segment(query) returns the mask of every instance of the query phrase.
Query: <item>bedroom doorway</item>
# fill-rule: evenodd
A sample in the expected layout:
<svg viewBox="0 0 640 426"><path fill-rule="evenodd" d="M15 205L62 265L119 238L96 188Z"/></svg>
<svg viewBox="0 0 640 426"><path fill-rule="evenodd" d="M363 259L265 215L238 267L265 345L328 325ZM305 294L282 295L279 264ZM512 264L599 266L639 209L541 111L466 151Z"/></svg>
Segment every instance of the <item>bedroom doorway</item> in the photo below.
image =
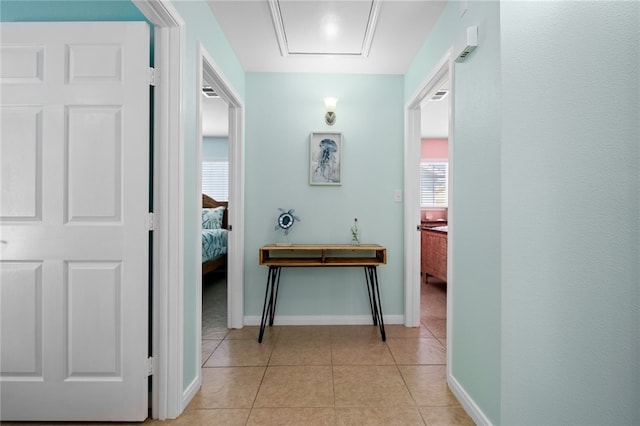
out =
<svg viewBox="0 0 640 426"><path fill-rule="evenodd" d="M409 327L418 327L422 325L429 329L447 347L447 372L451 367L451 321L445 320L453 317L451 291L453 283L450 238L446 244L446 262L444 277L441 272L436 286L436 279L429 276L429 283L433 280L434 286L426 287L422 268L422 245L423 225L427 218L427 210L423 211L421 204L421 191L422 145L423 135L429 136L429 120L438 120L426 105L432 97L446 87L447 93L442 98L448 97L448 103L441 114L446 117L447 122L438 124L440 128L444 125L447 131L446 161L448 170L453 170L454 116L454 64L451 58L449 51L438 63L406 105L405 178L405 253L407 253L405 264L405 324ZM451 232L451 224L448 220L451 216L452 208L453 176L449 174L448 179L446 199L447 237ZM423 304L429 309L428 297L440 299L439 303L433 304L431 312L422 312ZM441 219L444 212L440 208L429 213L430 219ZM423 290L433 290L423 295ZM445 154L441 154L441 160L445 159ZM423 120L423 111L426 116Z"/></svg>
<svg viewBox="0 0 640 426"><path fill-rule="evenodd" d="M201 319L202 365L213 350L218 339L223 339L228 330L227 287L227 258L229 191L229 106L220 96L216 90L213 83L204 79L201 96L201 129L202 133L201 146L201 186L203 215L202 246L202 314ZM211 213L213 218L221 209L220 222L205 220L205 212Z"/></svg>
<svg viewBox="0 0 640 426"><path fill-rule="evenodd" d="M437 340L446 345L447 303L447 260L448 226L449 128L450 86L447 73L427 95L420 107L421 120L420 127L420 186L419 190L420 206L420 326L427 329Z"/></svg>
<svg viewBox="0 0 640 426"><path fill-rule="evenodd" d="M242 260L244 235L243 228L243 196L244 190L243 167L243 105L227 79L216 69L215 62L199 42L196 49L197 67L197 77L196 86L198 93L196 104L197 123L196 128L196 136L200 142L205 139L205 133L215 134L213 147L204 147L202 142L197 144L196 162L198 166L196 188L199 193L203 192L202 167L204 158L221 160L214 165L220 178L226 177L226 183L212 193L213 197L204 195L198 199L209 203L215 197L228 199L214 201L213 207L224 206L219 224L215 226L205 226L212 231L221 231L226 237L226 254L220 252L214 253L213 260L204 264L198 258L196 281L196 353L196 366L203 366L203 357L207 357L207 353L203 351L203 340L214 340L231 328L242 328L244 320L243 301L243 289L244 285ZM203 226L201 205L199 201L196 211L198 224L198 230L201 235ZM218 122L218 130L204 131L209 122ZM201 256L203 247L202 239L198 237L197 252ZM205 105L205 99L212 101L213 107L209 111ZM219 240L216 248L224 248L224 241ZM195 383L200 383L200 369ZM194 393L199 387L193 386ZM211 219L217 221L215 214Z"/></svg>

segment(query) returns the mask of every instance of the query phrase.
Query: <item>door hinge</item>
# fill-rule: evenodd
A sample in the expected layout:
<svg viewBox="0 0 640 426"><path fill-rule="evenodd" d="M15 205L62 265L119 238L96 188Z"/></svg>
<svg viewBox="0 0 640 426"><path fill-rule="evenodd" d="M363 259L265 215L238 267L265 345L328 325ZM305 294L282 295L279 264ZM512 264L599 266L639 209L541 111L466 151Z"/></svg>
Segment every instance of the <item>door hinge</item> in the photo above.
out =
<svg viewBox="0 0 640 426"><path fill-rule="evenodd" d="M149 376L154 375L155 371L154 357L148 357L145 363L146 364L146 368L147 376Z"/></svg>
<svg viewBox="0 0 640 426"><path fill-rule="evenodd" d="M153 212L149 212L147 218L147 229L148 231L152 231L155 230L155 225L157 221L157 214Z"/></svg>
<svg viewBox="0 0 640 426"><path fill-rule="evenodd" d="M155 68L150 67L148 70L148 81L150 85L155 87L157 83L157 73L155 69Z"/></svg>

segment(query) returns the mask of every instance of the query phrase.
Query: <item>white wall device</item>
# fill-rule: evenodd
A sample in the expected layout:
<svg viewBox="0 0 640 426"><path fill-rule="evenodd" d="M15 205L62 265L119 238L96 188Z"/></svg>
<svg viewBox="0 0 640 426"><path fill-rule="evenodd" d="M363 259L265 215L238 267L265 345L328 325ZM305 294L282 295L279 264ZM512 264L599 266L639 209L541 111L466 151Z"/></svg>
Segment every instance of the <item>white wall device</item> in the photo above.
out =
<svg viewBox="0 0 640 426"><path fill-rule="evenodd" d="M467 59L468 55L475 50L478 45L478 31L477 26L472 26L467 28L465 37L458 43L456 51L458 53L456 57L455 62L463 62Z"/></svg>

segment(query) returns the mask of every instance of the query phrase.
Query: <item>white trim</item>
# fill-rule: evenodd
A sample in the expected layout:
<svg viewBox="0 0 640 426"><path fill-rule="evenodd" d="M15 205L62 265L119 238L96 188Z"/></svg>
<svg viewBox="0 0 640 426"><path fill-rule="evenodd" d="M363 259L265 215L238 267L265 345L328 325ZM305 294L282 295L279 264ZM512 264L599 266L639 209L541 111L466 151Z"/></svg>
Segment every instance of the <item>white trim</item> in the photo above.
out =
<svg viewBox="0 0 640 426"><path fill-rule="evenodd" d="M371 315L326 315L318 316L274 316L274 325L372 325L372 319ZM404 315L383 315L383 320L385 325L392 325L403 324L404 320ZM246 326L259 326L261 323L261 316L244 316L244 322Z"/></svg>
<svg viewBox="0 0 640 426"><path fill-rule="evenodd" d="M404 192L405 199L404 208L404 221L405 225L404 234L404 260L405 326L410 327L418 327L420 323L420 241L421 233L420 223L419 166L420 156L419 143L414 142L420 139L420 126L421 116L419 104L414 108L407 107L405 115L405 131L406 137L404 151L404 179L405 183Z"/></svg>
<svg viewBox="0 0 640 426"><path fill-rule="evenodd" d="M186 407L200 389L201 385L201 376L199 373L194 379L187 387L184 392L182 396L182 406Z"/></svg>
<svg viewBox="0 0 640 426"><path fill-rule="evenodd" d="M411 327L420 326L420 229L419 170L421 146L421 116L420 109L421 105L449 74L451 66L451 54L449 50L422 83L406 105L405 134L405 196L405 239L405 325ZM450 130L452 130L451 121L451 110L449 116ZM450 93L451 99L454 93ZM453 135L450 133L450 141ZM449 148L453 145L449 142Z"/></svg>
<svg viewBox="0 0 640 426"><path fill-rule="evenodd" d="M169 0L132 0L136 6L154 26L155 67L158 80L155 90L154 125L154 210L158 217L157 227L154 232L153 285L153 354L157 367L152 383L152 417L161 420L178 417L182 411L182 350L183 318L182 302L183 288L183 186L183 171L184 143L182 99L182 78L184 43L184 22Z"/></svg>
<svg viewBox="0 0 640 426"><path fill-rule="evenodd" d="M237 97L237 103L230 106L229 115L229 200L231 207L228 213L228 222L234 226L229 238L229 245L228 252L230 253L227 265L228 273L227 282L232 283L227 289L228 305L228 328L238 328L244 327L244 261L244 199L245 189L244 173L245 165L244 142L244 107Z"/></svg>
<svg viewBox="0 0 640 426"><path fill-rule="evenodd" d="M373 0L373 3L366 30L361 52L361 56L365 58L369 57L374 36L378 23L378 19L380 14L380 10L382 6L382 0Z"/></svg>
<svg viewBox="0 0 640 426"><path fill-rule="evenodd" d="M280 53L282 57L321 56L331 56L331 53L309 52L291 52L290 53L280 7L278 0L267 0L269 8L270 14ZM360 53L350 53L346 55L348 56L368 58L371 48L378 23L378 20L383 1L381 0L373 0L361 48Z"/></svg>
<svg viewBox="0 0 640 426"><path fill-rule="evenodd" d="M420 286L423 282L419 279L420 265L420 238L414 234L414 224L419 222L419 196L415 200L412 194L418 194L419 186L419 174L412 172L419 167L420 157L418 150L420 143L420 105L433 91L438 89L445 79L449 79L449 141L448 145L449 167L449 193L448 210L450 219L455 208L453 201L454 181L455 109L455 64L451 49L449 49L420 86L406 107L405 172L405 312L405 325L420 324ZM454 315L453 306L454 293L448 290L447 295L447 381L455 382L461 394L467 395L464 390L457 382L452 375L453 355L455 348L451 334ZM453 267L454 260L452 255L454 243L454 239L449 237L447 247L447 288L452 289L455 285L455 275ZM448 221L448 236L455 235L455 221ZM413 216L417 210L418 214L417 222ZM473 401L467 396L468 401Z"/></svg>
<svg viewBox="0 0 640 426"><path fill-rule="evenodd" d="M452 375L448 375L447 382L451 390L467 413L473 420L476 425L487 426L493 425L489 419L480 408L459 383Z"/></svg>
<svg viewBox="0 0 640 426"><path fill-rule="evenodd" d="M288 55L288 49L284 32L284 28L278 4L276 0L268 0L269 9L277 40L281 56L286 58Z"/></svg>
<svg viewBox="0 0 640 426"><path fill-rule="evenodd" d="M455 211L453 197L455 188L453 172L455 159L454 157L455 135L455 98L454 94L456 89L455 78L455 62L450 50L448 67L450 94L448 117L449 123L448 158L449 163L448 184L448 218L452 217L452 212ZM454 294L449 290L447 300L447 318L446 325L447 347L447 376L452 377L454 342L452 336L454 311L453 306ZM455 260L452 255L454 244L453 238L448 238L447 251L447 284L448 288L454 288L455 276L453 266ZM455 235L455 220L453 221L448 221L448 236Z"/></svg>
<svg viewBox="0 0 640 426"><path fill-rule="evenodd" d="M227 284L227 296L228 328L242 328L244 324L244 267L243 263L244 243L244 108L242 100L209 53L198 42L197 49L197 62L202 65L202 73L198 72L198 76L214 88L221 98L229 107L229 133L228 137L229 149L229 197L228 224L232 227L228 239ZM197 162L201 168L202 157L199 148ZM201 134L201 126L196 130ZM201 250L200 238L198 244ZM202 267L198 264L198 271ZM201 298L201 292L197 293ZM201 309L201 299L199 305Z"/></svg>
<svg viewBox="0 0 640 426"><path fill-rule="evenodd" d="M405 121L404 173L405 189L404 218L405 222L404 239L405 265L405 325L409 327L415 327L420 326L420 196L419 168L421 156L421 114L420 110L421 105L449 74L451 67L451 51L448 51L425 79L418 89L406 104ZM449 140L452 140L451 114L451 110L449 115L450 131ZM453 89L450 94L453 99ZM449 142L449 148L453 145Z"/></svg>
<svg viewBox="0 0 640 426"><path fill-rule="evenodd" d="M228 219L229 231L228 238L227 281L227 322L229 328L242 328L244 312L243 292L244 288L242 256L244 248L243 196L244 192L243 170L244 166L244 142L242 138L243 118L243 106L240 98L213 59L201 43L196 43L196 84L195 88L196 108L196 141L202 141L203 109L201 91L205 83L214 89L229 107L229 200ZM202 271L201 260L202 254L201 235L201 198L199 195L198 208L195 212L197 227L196 242L196 257L193 262L196 273L196 361L198 368L194 383L201 383L201 372L199 366L201 365L202 297ZM202 188L202 143L198 142L196 148L196 193L200 195ZM195 393L186 392L182 402L184 410Z"/></svg>
<svg viewBox="0 0 640 426"><path fill-rule="evenodd" d="M407 103L405 117L405 215L404 245L405 253L405 325L413 327L420 325L420 287L421 283L420 272L420 224L419 175L421 130L420 125L421 117L420 108L423 102L448 79L450 83L449 124L448 150L449 174L448 213L451 218L453 209L453 173L454 117L455 88L454 65L451 48L436 65ZM451 337L453 312L453 291L448 291L447 300L447 377L451 375L453 345ZM453 245L452 238L448 238L447 286L449 290L453 288L454 284L452 250ZM448 221L448 234L452 235L454 231L453 223Z"/></svg>
<svg viewBox="0 0 640 426"><path fill-rule="evenodd" d="M202 218L201 214L202 208L202 159L202 146L203 134L202 130L203 122L203 98L201 94L204 86L204 75L205 61L203 57L203 49L201 43L197 41L196 54L196 83L194 88L196 103L195 107L196 115L196 163L195 192L197 195L197 208L194 212L194 221L197 225L194 237L195 252L194 265L189 267L195 267L196 287L196 328L195 332L196 338L196 348L202 348L202 266L202 241L201 237L202 231ZM194 361L197 368L195 376L193 381L185 391L182 403L185 408L191 400L199 388L202 378L200 367L202 365L201 350L197 349L195 352L196 359Z"/></svg>

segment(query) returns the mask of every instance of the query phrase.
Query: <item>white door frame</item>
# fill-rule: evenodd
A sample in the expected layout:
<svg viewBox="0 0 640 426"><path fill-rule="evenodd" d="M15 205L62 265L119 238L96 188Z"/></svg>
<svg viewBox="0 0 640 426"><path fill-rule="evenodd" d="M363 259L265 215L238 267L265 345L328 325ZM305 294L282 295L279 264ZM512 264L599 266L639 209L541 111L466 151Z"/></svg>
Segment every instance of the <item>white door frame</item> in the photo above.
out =
<svg viewBox="0 0 640 426"><path fill-rule="evenodd" d="M196 141L198 141L196 151L196 192L202 193L202 130L203 114L202 87L209 84L228 106L229 114L229 187L227 277L227 327L232 328L242 328L244 315L243 292L244 288L242 254L244 250L243 214L244 174L243 132L243 103L217 65L214 60L201 43L197 41L196 52L196 68L197 72L195 92L196 106ZM198 197L199 207L196 211L196 223L199 223L196 241L196 258L193 266L196 270L196 337L197 348L201 348L202 314L202 272L201 253L202 249L201 238L201 201L202 197ZM183 397L183 408L187 405L201 385L201 371L198 367L195 379ZM196 349L196 365L201 366L201 351Z"/></svg>
<svg viewBox="0 0 640 426"><path fill-rule="evenodd" d="M404 218L405 225L404 234L405 265L405 326L412 327L420 327L420 292L421 280L420 275L421 257L420 206L419 193L420 189L419 172L419 166L421 155L421 105L432 92L438 89L445 80L449 79L450 84L449 103L449 124L448 151L449 171L453 170L454 123L455 97L454 59L450 49L433 69L406 104L405 119L405 195ZM450 319L453 315L452 304L453 296L452 292L448 290L447 299L447 375L450 375L452 355L451 323ZM447 287L451 289L454 281L452 271L452 239L448 238ZM453 173L449 173L448 212L450 218L453 207ZM448 235L452 234L452 223L448 221Z"/></svg>
<svg viewBox="0 0 640 426"><path fill-rule="evenodd" d="M229 328L242 328L244 319L243 272L242 254L244 250L244 228L243 224L244 198L244 155L243 132L244 108L243 103L212 57L199 41L196 48L196 68L197 72L196 93L196 111L197 123L196 136L198 141L202 141L202 122L203 112L201 90L205 82L214 88L222 100L228 105L229 113L229 202L228 217L229 231L228 240L227 289L228 309L227 322ZM201 192L201 183L202 143L197 148L197 164L196 191ZM199 279L200 284L197 291L198 299L197 310L202 308L201 279ZM197 256L196 275L201 278L201 256ZM201 242L198 237L196 254L201 252ZM201 214L199 209L197 213L197 223L201 223ZM201 311L197 318L201 319ZM200 326L197 334L200 336Z"/></svg>
<svg viewBox="0 0 640 426"><path fill-rule="evenodd" d="M160 419L175 418L182 413L183 325L183 285L184 267L183 255L184 237L183 233L184 179L183 166L184 160L183 101L182 77L184 48L184 22L175 8L168 0L131 0L154 26L154 51L156 75L154 114L154 187L153 192L154 208L157 218L155 225L153 249L153 269L152 332L154 361L151 399L152 417Z"/></svg>
<svg viewBox="0 0 640 426"><path fill-rule="evenodd" d="M155 361L152 394L152 417L163 420L176 418L180 415L193 395L183 392L183 349L184 232L184 117L183 78L185 42L185 22L169 0L131 0L154 26L154 51L157 80L155 91L154 120L154 209L157 215L156 229L154 233L153 284L153 350ZM230 328L241 328L243 324L243 289L244 285L242 256L244 248L244 106L211 57L207 53L207 62L213 66L203 69L209 80L219 85L218 89L229 105L230 181L229 196L234 206L229 212L229 221L234 227L229 239L228 280L234 282L228 294L229 314L228 323ZM201 262L197 259L197 277L201 275ZM201 65L203 60L198 52L198 60Z"/></svg>
<svg viewBox="0 0 640 426"><path fill-rule="evenodd" d="M421 154L421 115L420 110L423 103L440 85L445 79L449 78L449 113L448 160L449 164L448 213L447 281L446 364L447 383L452 392L458 399L477 424L491 424L484 414L453 375L453 354L455 347L452 336L454 312L453 307L455 281L453 252L454 240L451 236L455 234L455 221L450 220L455 207L453 194L455 189L454 177L455 145L455 60L457 56L452 48L443 56L406 104L405 121L405 230L405 325L415 327L420 325L420 232L416 232L416 226L420 227L419 176L419 165Z"/></svg>

